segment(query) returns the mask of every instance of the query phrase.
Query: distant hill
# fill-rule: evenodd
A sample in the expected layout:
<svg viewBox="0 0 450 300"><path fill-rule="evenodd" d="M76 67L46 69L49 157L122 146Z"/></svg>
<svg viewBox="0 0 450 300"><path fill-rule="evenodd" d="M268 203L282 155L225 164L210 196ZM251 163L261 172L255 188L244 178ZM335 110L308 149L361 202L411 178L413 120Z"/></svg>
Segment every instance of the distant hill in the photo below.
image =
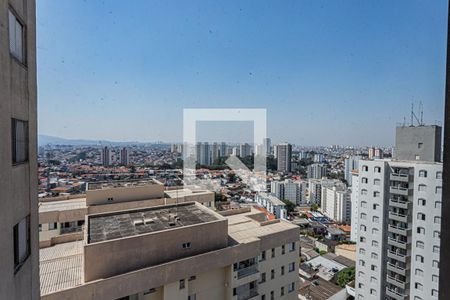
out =
<svg viewBox="0 0 450 300"><path fill-rule="evenodd" d="M69 139L52 136L39 134L38 137L38 146L42 146L50 144L53 145L67 145L76 146L87 145L85 146L102 145L121 146L130 145L134 145L141 144L139 145L150 144L165 144L160 142L156 143L145 143L134 141L122 142L102 140L97 140L75 139Z"/></svg>

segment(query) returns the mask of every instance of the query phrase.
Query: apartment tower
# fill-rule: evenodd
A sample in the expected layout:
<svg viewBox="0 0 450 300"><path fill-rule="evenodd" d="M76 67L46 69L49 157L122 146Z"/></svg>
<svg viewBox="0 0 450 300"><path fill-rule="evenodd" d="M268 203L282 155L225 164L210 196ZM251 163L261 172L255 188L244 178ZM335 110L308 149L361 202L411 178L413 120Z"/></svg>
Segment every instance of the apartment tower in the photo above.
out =
<svg viewBox="0 0 450 300"><path fill-rule="evenodd" d="M35 1L12 0L8 1L0 1L0 122L0 194L0 294L2 299L39 299L38 248L37 161L37 111L36 78L36 36Z"/></svg>

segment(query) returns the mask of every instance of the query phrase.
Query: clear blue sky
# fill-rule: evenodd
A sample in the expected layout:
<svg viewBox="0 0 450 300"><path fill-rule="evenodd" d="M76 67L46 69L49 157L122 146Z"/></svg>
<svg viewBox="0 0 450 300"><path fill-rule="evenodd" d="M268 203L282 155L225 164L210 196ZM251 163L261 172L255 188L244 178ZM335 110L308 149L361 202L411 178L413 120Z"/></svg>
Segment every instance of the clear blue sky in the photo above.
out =
<svg viewBox="0 0 450 300"><path fill-rule="evenodd" d="M182 108L239 107L266 108L268 116L268 135L276 142L286 141L304 145L350 144L357 145L393 145L395 125L408 115L412 101L424 103L426 122L443 121L447 5L445 0L363 1L320 1L316 0L274 1L71 1L37 0L39 119L39 133L69 138L154 141L177 141L182 139Z"/></svg>

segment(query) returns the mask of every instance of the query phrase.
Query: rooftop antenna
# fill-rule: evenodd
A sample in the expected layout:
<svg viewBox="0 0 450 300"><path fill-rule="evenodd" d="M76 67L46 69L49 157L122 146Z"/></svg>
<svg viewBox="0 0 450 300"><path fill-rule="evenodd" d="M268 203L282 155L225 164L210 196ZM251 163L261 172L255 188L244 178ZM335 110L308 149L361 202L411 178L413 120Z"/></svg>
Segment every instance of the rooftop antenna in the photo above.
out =
<svg viewBox="0 0 450 300"><path fill-rule="evenodd" d="M420 107L419 105L420 109L420 126L423 126L424 125L423 120L423 104L421 100L420 102Z"/></svg>
<svg viewBox="0 0 450 300"><path fill-rule="evenodd" d="M411 103L411 111L410 120L411 118L410 122L411 120L410 126L414 126L413 122L414 120L414 103Z"/></svg>

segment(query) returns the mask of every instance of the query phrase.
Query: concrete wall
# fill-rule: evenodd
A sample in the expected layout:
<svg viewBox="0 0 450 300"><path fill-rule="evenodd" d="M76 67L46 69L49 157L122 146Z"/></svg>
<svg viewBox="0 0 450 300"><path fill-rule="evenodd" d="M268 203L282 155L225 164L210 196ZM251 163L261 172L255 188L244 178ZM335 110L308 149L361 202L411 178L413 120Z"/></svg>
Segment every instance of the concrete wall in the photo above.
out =
<svg viewBox="0 0 450 300"><path fill-rule="evenodd" d="M120 202L141 200L157 198L164 198L164 186L157 184L148 184L150 185L140 186L126 187L108 188L96 190L86 190L86 206ZM109 202L108 198L113 198L113 200Z"/></svg>
<svg viewBox="0 0 450 300"><path fill-rule="evenodd" d="M413 161L417 160L424 161L441 161L441 142L442 128L439 126L432 125L434 126L419 126L415 127L407 126L396 127L396 135L395 158L401 160L408 160ZM420 149L417 145L422 142L422 146Z"/></svg>
<svg viewBox="0 0 450 300"><path fill-rule="evenodd" d="M139 269L167 262L174 260L215 250L226 247L228 242L228 220L218 215L220 219L210 222L187 226L118 239L90 244L86 244L84 248L84 272L86 281L90 281L101 278L105 278ZM191 249L183 249L182 244L186 242L191 242Z"/></svg>
<svg viewBox="0 0 450 300"><path fill-rule="evenodd" d="M1 259L0 268L0 294L2 299L38 299L39 295L38 263L38 223L37 200L37 106L36 83L36 67L35 0L0 0L0 141L0 255ZM28 121L29 137L29 158L28 162L12 165L11 128L11 118L15 118ZM13 227L28 215L30 215L30 237L31 247L30 256L16 273L14 269L14 246ZM9 45L9 36L8 11L10 7L25 26L25 63L21 63L10 54Z"/></svg>

